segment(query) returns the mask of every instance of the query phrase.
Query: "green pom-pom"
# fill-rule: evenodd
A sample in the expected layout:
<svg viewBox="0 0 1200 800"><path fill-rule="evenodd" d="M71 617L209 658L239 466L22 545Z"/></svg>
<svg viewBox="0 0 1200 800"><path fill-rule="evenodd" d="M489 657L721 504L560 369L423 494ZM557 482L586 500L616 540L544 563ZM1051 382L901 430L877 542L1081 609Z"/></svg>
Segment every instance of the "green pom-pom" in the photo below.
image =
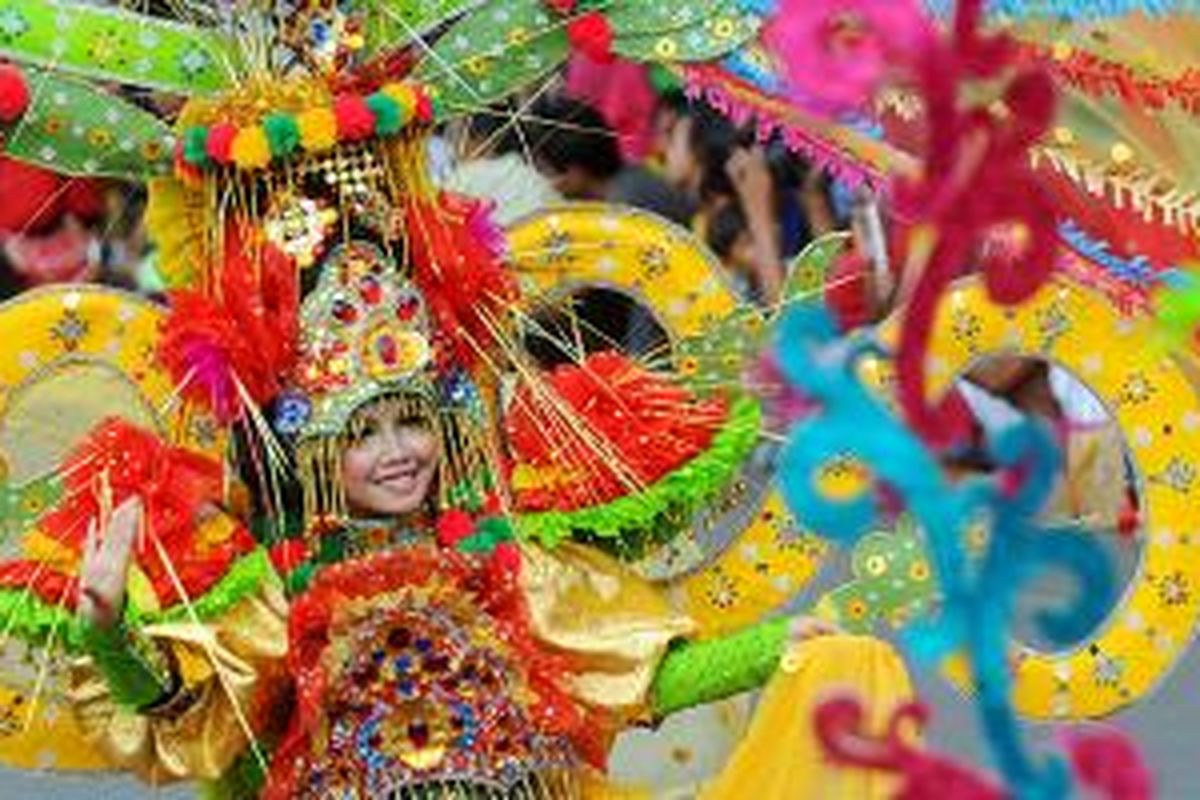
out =
<svg viewBox="0 0 1200 800"><path fill-rule="evenodd" d="M390 136L399 133L403 126L403 114L400 105L392 98L381 92L377 92L367 97L365 101L367 105L375 115L377 134L381 136Z"/></svg>
<svg viewBox="0 0 1200 800"><path fill-rule="evenodd" d="M432 121L436 122L445 118L445 105L439 94L431 93L429 97L429 101Z"/></svg>
<svg viewBox="0 0 1200 800"><path fill-rule="evenodd" d="M275 113L268 116L262 124L273 157L286 157L292 154L300 144L300 131L296 120L290 115L279 113Z"/></svg>
<svg viewBox="0 0 1200 800"><path fill-rule="evenodd" d="M183 143L183 156L185 161L193 166L202 167L208 165L210 161L207 151L208 128L201 126L191 126L184 132Z"/></svg>

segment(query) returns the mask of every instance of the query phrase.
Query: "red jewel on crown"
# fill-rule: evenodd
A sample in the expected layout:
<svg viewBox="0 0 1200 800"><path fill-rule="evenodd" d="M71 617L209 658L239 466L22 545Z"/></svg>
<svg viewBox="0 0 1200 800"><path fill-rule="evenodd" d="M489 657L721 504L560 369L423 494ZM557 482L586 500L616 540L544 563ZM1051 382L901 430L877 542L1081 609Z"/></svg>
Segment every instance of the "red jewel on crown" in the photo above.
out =
<svg viewBox="0 0 1200 800"><path fill-rule="evenodd" d="M396 313L399 320L406 322L411 321L417 314L420 308L420 302L414 295L408 295L399 299L396 305Z"/></svg>
<svg viewBox="0 0 1200 800"><path fill-rule="evenodd" d="M383 334L376 341L376 348L382 362L389 367L396 365L398 358L398 348L395 340L390 334Z"/></svg>
<svg viewBox="0 0 1200 800"><path fill-rule="evenodd" d="M344 299L339 299L334 302L332 312L335 318L344 324L352 324L357 321L359 314L358 310L351 303Z"/></svg>
<svg viewBox="0 0 1200 800"><path fill-rule="evenodd" d="M371 306L377 305L382 299L383 293L383 289L377 277L372 274L368 274L361 278L359 284L359 293L365 303Z"/></svg>

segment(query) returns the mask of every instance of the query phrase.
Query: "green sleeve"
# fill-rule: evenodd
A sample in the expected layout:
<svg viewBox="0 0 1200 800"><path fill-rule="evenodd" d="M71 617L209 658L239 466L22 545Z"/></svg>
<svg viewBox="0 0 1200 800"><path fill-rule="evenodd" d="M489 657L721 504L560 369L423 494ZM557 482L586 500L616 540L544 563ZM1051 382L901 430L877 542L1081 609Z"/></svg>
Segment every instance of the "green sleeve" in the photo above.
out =
<svg viewBox="0 0 1200 800"><path fill-rule="evenodd" d="M762 623L730 636L706 641L679 643L670 650L660 665L651 688L651 709L657 719L684 709L705 704L760 687L773 675L789 641L790 618L784 617Z"/></svg>
<svg viewBox="0 0 1200 800"><path fill-rule="evenodd" d="M162 704L173 696L179 683L166 652L151 641L131 630L123 622L106 629L89 623L83 623L83 642L86 650L109 685L114 699L123 706L139 710L146 710Z"/></svg>

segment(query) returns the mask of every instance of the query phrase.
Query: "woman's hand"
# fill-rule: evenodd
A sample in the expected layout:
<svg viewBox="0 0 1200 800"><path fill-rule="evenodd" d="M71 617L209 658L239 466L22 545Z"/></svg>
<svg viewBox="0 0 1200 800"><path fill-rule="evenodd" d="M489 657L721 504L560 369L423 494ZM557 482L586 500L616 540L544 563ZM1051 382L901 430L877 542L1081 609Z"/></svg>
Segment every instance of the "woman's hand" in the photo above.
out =
<svg viewBox="0 0 1200 800"><path fill-rule="evenodd" d="M133 553L133 546L141 525L142 509L141 499L135 496L126 500L117 507L103 526L93 519L89 525L80 572L79 615L101 628L109 628L119 623L124 605L128 573Z"/></svg>
<svg viewBox="0 0 1200 800"><path fill-rule="evenodd" d="M793 618L790 627L790 638L792 643L801 643L820 636L840 634L841 630L836 624L817 617L800 615Z"/></svg>

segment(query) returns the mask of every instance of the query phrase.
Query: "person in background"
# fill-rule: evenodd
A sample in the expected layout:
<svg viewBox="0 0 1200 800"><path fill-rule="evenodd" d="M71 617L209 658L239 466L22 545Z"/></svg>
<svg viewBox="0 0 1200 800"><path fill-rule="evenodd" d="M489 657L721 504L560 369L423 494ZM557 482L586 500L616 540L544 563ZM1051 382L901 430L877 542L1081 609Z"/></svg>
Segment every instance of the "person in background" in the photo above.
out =
<svg viewBox="0 0 1200 800"><path fill-rule="evenodd" d="M571 200L607 202L628 205L649 211L685 227L690 223L694 209L688 198L645 167L625 161L620 150L616 134L597 110L583 102L564 96L553 96L541 99L532 109L533 124L529 130L530 144L535 165L564 197Z"/></svg>
<svg viewBox="0 0 1200 800"><path fill-rule="evenodd" d="M451 171L445 183L446 188L462 194L489 199L494 203L492 217L500 226L507 226L521 218L562 201L562 197L546 179L523 157L525 136L511 104L502 104L469 117L462 130L461 158Z"/></svg>
<svg viewBox="0 0 1200 800"><path fill-rule="evenodd" d="M647 66L616 57L606 63L596 61L577 51L572 56L566 69L565 90L567 95L590 105L599 112L616 135L622 158L631 163L644 163L651 154L655 132L655 115L660 102L649 75Z"/></svg>
<svg viewBox="0 0 1200 800"><path fill-rule="evenodd" d="M105 215L103 188L98 182L67 177L12 159L0 157L0 189L4 193L0 211L0 282L4 297L10 297L26 289L45 284L71 282L90 282L100 278L102 263L102 245L99 231Z"/></svg>

